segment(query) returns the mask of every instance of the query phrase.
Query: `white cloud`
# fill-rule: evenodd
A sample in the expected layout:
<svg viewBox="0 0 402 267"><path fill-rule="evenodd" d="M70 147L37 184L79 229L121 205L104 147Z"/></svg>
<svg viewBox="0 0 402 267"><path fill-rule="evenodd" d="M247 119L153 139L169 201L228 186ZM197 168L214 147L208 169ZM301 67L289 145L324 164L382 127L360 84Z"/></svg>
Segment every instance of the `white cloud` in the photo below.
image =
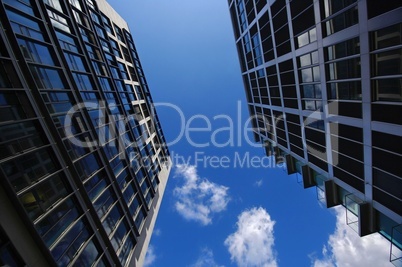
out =
<svg viewBox="0 0 402 267"><path fill-rule="evenodd" d="M161 229L157 228L153 230L153 236L161 236L162 232Z"/></svg>
<svg viewBox="0 0 402 267"><path fill-rule="evenodd" d="M228 190L230 188L211 182L207 179L200 178L197 173L196 166L184 165L181 164L176 166L176 176L183 178L184 182L182 186L174 188L174 194L177 198L175 204L175 208L185 219L197 221L204 225L212 224L212 214L221 212L225 210L229 201Z"/></svg>
<svg viewBox="0 0 402 267"><path fill-rule="evenodd" d="M225 267L221 265L219 265L215 262L213 252L208 248L204 248L200 256L196 262L189 267Z"/></svg>
<svg viewBox="0 0 402 267"><path fill-rule="evenodd" d="M389 261L389 255L390 243L383 237L377 233L362 237L361 237L348 226L345 219L346 211L344 207L337 207L335 210L337 219L335 232L329 236L328 244L323 247L322 253L323 257L322 259L313 259L312 266L317 267L333 267L337 266L344 267L364 267L368 266L385 267L389 267L393 266Z"/></svg>
<svg viewBox="0 0 402 267"><path fill-rule="evenodd" d="M145 258L144 262L143 267L148 267L152 265L155 261L157 257L156 258L155 249L152 245L149 245L148 248Z"/></svg>
<svg viewBox="0 0 402 267"><path fill-rule="evenodd" d="M237 227L237 231L228 236L225 243L231 256L231 260L236 262L238 266L242 267L247 266L276 267L277 265L276 251L274 249L274 232L273 230L275 221L271 220L270 216L264 208L260 207L244 211L238 216Z"/></svg>
<svg viewBox="0 0 402 267"><path fill-rule="evenodd" d="M261 187L263 183L263 180L261 179L257 181L253 184L256 185L254 186Z"/></svg>

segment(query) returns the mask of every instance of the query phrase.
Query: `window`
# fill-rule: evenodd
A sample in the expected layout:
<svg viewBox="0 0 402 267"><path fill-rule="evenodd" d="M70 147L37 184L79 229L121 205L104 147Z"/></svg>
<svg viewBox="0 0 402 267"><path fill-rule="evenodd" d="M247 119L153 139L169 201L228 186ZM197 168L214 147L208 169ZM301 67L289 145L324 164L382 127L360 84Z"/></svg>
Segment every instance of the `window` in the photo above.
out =
<svg viewBox="0 0 402 267"><path fill-rule="evenodd" d="M376 77L377 76L400 75L402 75L402 48L398 48L400 49L390 50L385 52L381 52L372 54L372 67L372 76Z"/></svg>
<svg viewBox="0 0 402 267"><path fill-rule="evenodd" d="M249 33L247 32L244 36L244 41L243 39L244 43L245 51L247 53L251 52L251 47Z"/></svg>
<svg viewBox="0 0 402 267"><path fill-rule="evenodd" d="M290 2L293 18L292 23L294 36L298 36L295 39L295 43L298 48L304 46L317 40L316 34L315 21L314 7L311 0L307 1L294 1Z"/></svg>
<svg viewBox="0 0 402 267"><path fill-rule="evenodd" d="M127 70L124 64L119 62L118 61L118 66L123 79L128 80L129 80L129 78Z"/></svg>
<svg viewBox="0 0 402 267"><path fill-rule="evenodd" d="M110 42L113 50L113 54L118 57L122 58L122 56L117 42L111 39Z"/></svg>
<svg viewBox="0 0 402 267"><path fill-rule="evenodd" d="M61 241L53 248L52 248L51 252L53 256L56 260L58 266L67 266L77 255L79 250L84 244L87 240L92 234L92 231L89 231L87 227L88 223L84 217L75 223L63 237Z"/></svg>
<svg viewBox="0 0 402 267"><path fill-rule="evenodd" d="M355 57L357 58L353 58L345 60L338 61L326 64L327 78L327 80L338 80L342 79L359 78L361 77L360 64L360 57Z"/></svg>
<svg viewBox="0 0 402 267"><path fill-rule="evenodd" d="M91 239L82 250L75 263L78 266L91 266L100 256L100 250L99 246L97 242L95 242L95 238ZM98 264L99 267L103 263L102 261Z"/></svg>
<svg viewBox="0 0 402 267"><path fill-rule="evenodd" d="M84 65L82 58L82 57L77 55L65 52L64 51L64 55L70 69L73 70L85 72L87 71L87 69Z"/></svg>
<svg viewBox="0 0 402 267"><path fill-rule="evenodd" d="M336 100L361 100L362 98L361 93L362 91L360 79L360 44L359 37L356 37L324 48L324 56L327 61L332 61L337 60L334 62L326 64L327 78L328 81L327 86L328 98ZM343 60L339 60L346 57L350 59ZM342 110L347 110L346 105Z"/></svg>
<svg viewBox="0 0 402 267"><path fill-rule="evenodd" d="M103 91L109 91L113 90L111 88L110 80L108 78L98 77L99 82Z"/></svg>
<svg viewBox="0 0 402 267"><path fill-rule="evenodd" d="M54 27L66 32L70 33L70 31L67 20L62 16L53 11L49 10L47 10L47 12L51 20L51 22Z"/></svg>
<svg viewBox="0 0 402 267"><path fill-rule="evenodd" d="M117 37L118 40L124 43L124 39L122 31L118 26L114 24L114 27Z"/></svg>
<svg viewBox="0 0 402 267"><path fill-rule="evenodd" d="M326 59L327 60L332 60L339 59L345 57L354 55L358 55L360 52L360 44L359 37L355 37L355 38L336 44L325 48L324 51Z"/></svg>
<svg viewBox="0 0 402 267"><path fill-rule="evenodd" d="M130 228L125 220L122 220L111 238L110 239L113 247L115 251L119 251L118 250L121 246L123 242L124 237L130 232Z"/></svg>
<svg viewBox="0 0 402 267"><path fill-rule="evenodd" d="M56 207L45 217L40 219L40 221L35 224L35 227L45 243L49 248L60 236L78 217L79 213L76 207L78 206L71 197Z"/></svg>
<svg viewBox="0 0 402 267"><path fill-rule="evenodd" d="M297 58L299 68L301 67L305 67L311 65L318 64L318 53L319 52L315 51L314 52L307 54L301 56Z"/></svg>
<svg viewBox="0 0 402 267"><path fill-rule="evenodd" d="M77 86L79 90L93 90L93 87L92 82L89 76L85 74L80 74L73 72L73 76Z"/></svg>
<svg viewBox="0 0 402 267"><path fill-rule="evenodd" d="M349 6L357 1L358 0L320 0L321 13L324 18L328 17Z"/></svg>
<svg viewBox="0 0 402 267"><path fill-rule="evenodd" d="M91 27L88 20L87 16L80 12L73 9L72 8L72 12L75 19L77 23L84 26L88 28L92 28Z"/></svg>
<svg viewBox="0 0 402 267"><path fill-rule="evenodd" d="M18 34L24 35L32 38L44 41L44 38L42 32L43 32L42 28L39 24L39 23L29 18L19 14L7 9L6 11L8 16L10 20L10 22L14 32Z"/></svg>
<svg viewBox="0 0 402 267"><path fill-rule="evenodd" d="M103 24L104 25L107 32L114 36L113 30L111 24L111 23L108 17L101 13L101 17Z"/></svg>
<svg viewBox="0 0 402 267"><path fill-rule="evenodd" d="M29 1L20 0L14 1L16 0L3 0L3 3L7 4L21 11L30 15L34 16L34 13L30 4Z"/></svg>
<svg viewBox="0 0 402 267"><path fill-rule="evenodd" d="M357 5L352 6L347 10L335 16L328 20L323 23L324 36L327 36L337 32L354 25L358 23L358 10Z"/></svg>
<svg viewBox="0 0 402 267"><path fill-rule="evenodd" d="M70 4L79 10L81 10L81 6L79 0L69 0Z"/></svg>
<svg viewBox="0 0 402 267"><path fill-rule="evenodd" d="M89 9L90 17L91 15L92 20L98 24L100 24L100 20L99 15L95 13L96 12L91 9Z"/></svg>
<svg viewBox="0 0 402 267"><path fill-rule="evenodd" d="M310 110L321 110L322 106L322 97L320 81L321 79L320 74L320 70L318 64L318 51L313 51L313 52L297 57L297 61L299 69L300 91L301 89L302 103L303 109Z"/></svg>
<svg viewBox="0 0 402 267"><path fill-rule="evenodd" d="M93 47L90 45L87 44L85 45L88 53L91 59L102 60L101 57L101 55L99 49L95 47Z"/></svg>
<svg viewBox="0 0 402 267"><path fill-rule="evenodd" d="M99 75L103 76L107 76L108 74L107 75L106 65L104 63L97 61L92 61L92 64L96 74Z"/></svg>
<svg viewBox="0 0 402 267"><path fill-rule="evenodd" d="M295 42L298 48L299 48L306 45L311 43L317 40L316 33L316 28L312 28L314 29L309 30L302 34L296 37L296 42Z"/></svg>
<svg viewBox="0 0 402 267"><path fill-rule="evenodd" d="M52 177L36 185L30 190L25 192L19 196L19 198L32 221L37 218L50 208L50 207L63 198L67 195L67 191L62 179L65 179L64 175L57 174Z"/></svg>
<svg viewBox="0 0 402 267"><path fill-rule="evenodd" d="M372 68L371 72L372 82L372 89L374 101L402 102L402 28L402 24L397 24L386 28L375 31L370 33L371 43L371 64Z"/></svg>
<svg viewBox="0 0 402 267"><path fill-rule="evenodd" d="M116 79L121 79L120 74L120 70L119 72L118 68L110 66L110 70L113 78Z"/></svg>
<svg viewBox="0 0 402 267"><path fill-rule="evenodd" d="M59 113L66 113L71 109L74 102L73 98L70 94L66 93L55 93L50 92L46 93L42 93L42 96L45 102L49 112L52 114Z"/></svg>
<svg viewBox="0 0 402 267"><path fill-rule="evenodd" d="M345 81L341 82L335 82L329 83L327 84L328 90L328 99L349 100L361 100L362 98L361 92L362 92L361 86L361 82L359 81Z"/></svg>
<svg viewBox="0 0 402 267"><path fill-rule="evenodd" d="M243 0L237 0L237 12L239 19L240 26L241 32L245 31L248 25L247 26L246 14Z"/></svg>
<svg viewBox="0 0 402 267"><path fill-rule="evenodd" d="M368 0L367 3L368 11L368 15L369 19L380 15L390 11L394 9L402 7L402 3L399 1L390 1L385 4L381 3L381 1L375 0Z"/></svg>
<svg viewBox="0 0 402 267"><path fill-rule="evenodd" d="M75 162L75 166L82 180L85 179L100 168L99 160L96 154L92 153L79 160Z"/></svg>
<svg viewBox="0 0 402 267"><path fill-rule="evenodd" d="M107 235L110 235L116 227L119 220L122 218L123 214L120 208L118 202L111 210L102 223L102 224L105 229Z"/></svg>
<svg viewBox="0 0 402 267"><path fill-rule="evenodd" d="M141 231L141 227L146 215L144 211L142 210L144 209L140 209L140 210L137 215L134 221L136 226L138 230L139 233Z"/></svg>
<svg viewBox="0 0 402 267"><path fill-rule="evenodd" d="M139 100L144 99L141 88L139 86L135 85L134 85L137 96L137 100L138 98Z"/></svg>
<svg viewBox="0 0 402 267"><path fill-rule="evenodd" d="M0 132L2 135L2 141L0 145L1 154L0 155L0 159L5 159L12 156L23 152L27 152L34 148L38 148L44 145L44 141L41 136L35 134L42 129L40 127L36 121L26 121L24 122L14 123L10 125L4 125L0 127ZM14 168L16 166L14 164L10 167Z"/></svg>
<svg viewBox="0 0 402 267"><path fill-rule="evenodd" d="M24 155L18 158L18 160L10 160L2 164L1 167L9 179L15 190L19 191L31 185L40 180L46 176L55 172L57 168L57 166L54 161L53 154L47 149L42 149L37 151Z"/></svg>
<svg viewBox="0 0 402 267"><path fill-rule="evenodd" d="M78 53L78 50L75 39L72 37L68 36L68 35L56 30L56 34L58 38L60 44L63 49L73 52Z"/></svg>
<svg viewBox="0 0 402 267"><path fill-rule="evenodd" d="M58 0L44 0L45 3L50 6L61 12L63 12L63 10L60 4L60 1Z"/></svg>
<svg viewBox="0 0 402 267"><path fill-rule="evenodd" d="M130 55L130 53L128 49L126 47L122 46L121 45L121 49L123 53L124 57L125 60L129 62L132 62Z"/></svg>
<svg viewBox="0 0 402 267"><path fill-rule="evenodd" d="M115 194L111 189L109 185L100 195L99 197L98 197L94 200L93 201L94 206L97 211L99 218L103 218L113 204L116 200L116 198Z"/></svg>
<svg viewBox="0 0 402 267"><path fill-rule="evenodd" d="M27 61L31 61L42 64L50 65L54 65L54 61L53 60L49 49L47 46L20 38L17 39L20 48L24 56Z"/></svg>
<svg viewBox="0 0 402 267"><path fill-rule="evenodd" d="M306 0L304 1L294 1L290 2L293 20L292 22L294 35L297 35L301 33L314 26L315 26L315 18L313 1L311 0Z"/></svg>
<svg viewBox="0 0 402 267"><path fill-rule="evenodd" d="M95 24L94 27L96 32L99 38L100 37L105 39L106 38L104 30L99 26Z"/></svg>
<svg viewBox="0 0 402 267"><path fill-rule="evenodd" d="M57 69L53 69L49 68L30 65L30 69L33 76L38 87L42 89L62 89L66 88L60 74L60 71Z"/></svg>
<svg viewBox="0 0 402 267"><path fill-rule="evenodd" d="M262 64L263 63L262 58L262 54L261 50L259 36L257 32L252 38L252 45L253 49L254 59L255 66L258 66Z"/></svg>
<svg viewBox="0 0 402 267"><path fill-rule="evenodd" d="M81 36L84 41L92 44L96 45L95 37L94 37L93 33L85 29L80 27L79 30Z"/></svg>
<svg viewBox="0 0 402 267"><path fill-rule="evenodd" d="M397 46L402 44L402 24L397 24L390 26L370 33L371 48L370 49L371 51L384 48Z"/></svg>
<svg viewBox="0 0 402 267"><path fill-rule="evenodd" d="M111 53L109 52L111 52L108 42L102 39L99 39L99 41L103 50L103 51Z"/></svg>
<svg viewBox="0 0 402 267"><path fill-rule="evenodd" d="M394 78L392 79L379 79L373 80L372 85L374 93L374 100L377 101L385 101L398 102L402 102L402 78Z"/></svg>
<svg viewBox="0 0 402 267"><path fill-rule="evenodd" d="M301 75L301 81L302 83L315 82L319 82L320 80L320 74L319 67L317 66L309 68L305 68L300 71Z"/></svg>
<svg viewBox="0 0 402 267"><path fill-rule="evenodd" d="M129 258L129 255L133 248L136 243L136 242L132 236L131 237L131 233L125 240L121 247L121 249L119 255L119 259L123 267L126 263Z"/></svg>
<svg viewBox="0 0 402 267"><path fill-rule="evenodd" d="M2 91L0 94L0 122L9 121L13 121L36 117L28 98L24 92L12 91ZM2 137L8 135L5 132L2 135Z"/></svg>
<svg viewBox="0 0 402 267"><path fill-rule="evenodd" d="M270 27L269 17L268 12L262 16L259 21L260 30L260 34L262 43L262 49L264 53L264 58L265 62L267 62L273 59L274 59L274 52L272 40L272 35Z"/></svg>

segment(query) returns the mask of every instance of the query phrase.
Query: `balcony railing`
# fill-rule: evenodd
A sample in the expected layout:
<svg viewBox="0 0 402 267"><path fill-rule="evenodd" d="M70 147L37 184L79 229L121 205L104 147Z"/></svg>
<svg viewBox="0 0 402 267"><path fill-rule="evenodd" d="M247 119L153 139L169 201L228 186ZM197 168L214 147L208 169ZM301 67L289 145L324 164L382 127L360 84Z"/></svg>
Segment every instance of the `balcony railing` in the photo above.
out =
<svg viewBox="0 0 402 267"><path fill-rule="evenodd" d="M359 234L359 236L364 236L375 232L372 225L372 214L370 204L362 200L353 194L349 194L345 196L345 202L344 200L346 211L346 222L353 230Z"/></svg>
<svg viewBox="0 0 402 267"><path fill-rule="evenodd" d="M390 261L394 266L398 267L402 267L402 224L396 226L392 228L391 245L390 257Z"/></svg>

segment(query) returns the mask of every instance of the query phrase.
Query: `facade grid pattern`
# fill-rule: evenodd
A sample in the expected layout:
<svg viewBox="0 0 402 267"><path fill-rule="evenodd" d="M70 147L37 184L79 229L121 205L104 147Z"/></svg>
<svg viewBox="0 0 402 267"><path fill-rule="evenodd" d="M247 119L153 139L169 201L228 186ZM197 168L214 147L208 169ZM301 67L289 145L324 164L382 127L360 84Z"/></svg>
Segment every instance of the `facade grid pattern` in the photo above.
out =
<svg viewBox="0 0 402 267"><path fill-rule="evenodd" d="M131 266L142 265L170 170L169 152L136 49L127 24L104 0L2 0L0 7L0 150L1 196L0 243L0 265L56 266ZM25 245L30 242L37 247L36 253L28 252Z"/></svg>
<svg viewBox="0 0 402 267"><path fill-rule="evenodd" d="M402 114L402 3L398 1L383 3L373 0L229 0L228 2L248 105L253 124L255 140L263 144L268 155L274 155L279 163L283 157L288 174L301 173L304 187L316 186L324 196L327 207L342 205L358 218L356 230L361 236L378 231L402 250L402 240L392 240L393 229L402 223L402 166L402 120L398 114Z"/></svg>

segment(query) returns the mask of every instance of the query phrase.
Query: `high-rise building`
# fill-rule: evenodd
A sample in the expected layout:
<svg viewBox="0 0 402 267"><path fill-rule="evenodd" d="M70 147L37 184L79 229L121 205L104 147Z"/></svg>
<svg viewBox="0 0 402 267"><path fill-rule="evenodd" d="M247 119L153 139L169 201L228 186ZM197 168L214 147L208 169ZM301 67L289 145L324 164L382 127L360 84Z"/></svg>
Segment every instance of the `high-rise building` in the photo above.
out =
<svg viewBox="0 0 402 267"><path fill-rule="evenodd" d="M0 11L0 212L0 266L142 266L167 181L171 163L166 143L133 40L126 22L103 0L1 0Z"/></svg>
<svg viewBox="0 0 402 267"><path fill-rule="evenodd" d="M347 221L361 236L378 232L391 241L391 261L395 264L402 264L402 94L402 1L352 0L228 0L249 110L257 142L261 142L269 155L274 154L276 159L285 163L288 174L297 173L305 188L315 186L328 207L342 205L346 207Z"/></svg>

